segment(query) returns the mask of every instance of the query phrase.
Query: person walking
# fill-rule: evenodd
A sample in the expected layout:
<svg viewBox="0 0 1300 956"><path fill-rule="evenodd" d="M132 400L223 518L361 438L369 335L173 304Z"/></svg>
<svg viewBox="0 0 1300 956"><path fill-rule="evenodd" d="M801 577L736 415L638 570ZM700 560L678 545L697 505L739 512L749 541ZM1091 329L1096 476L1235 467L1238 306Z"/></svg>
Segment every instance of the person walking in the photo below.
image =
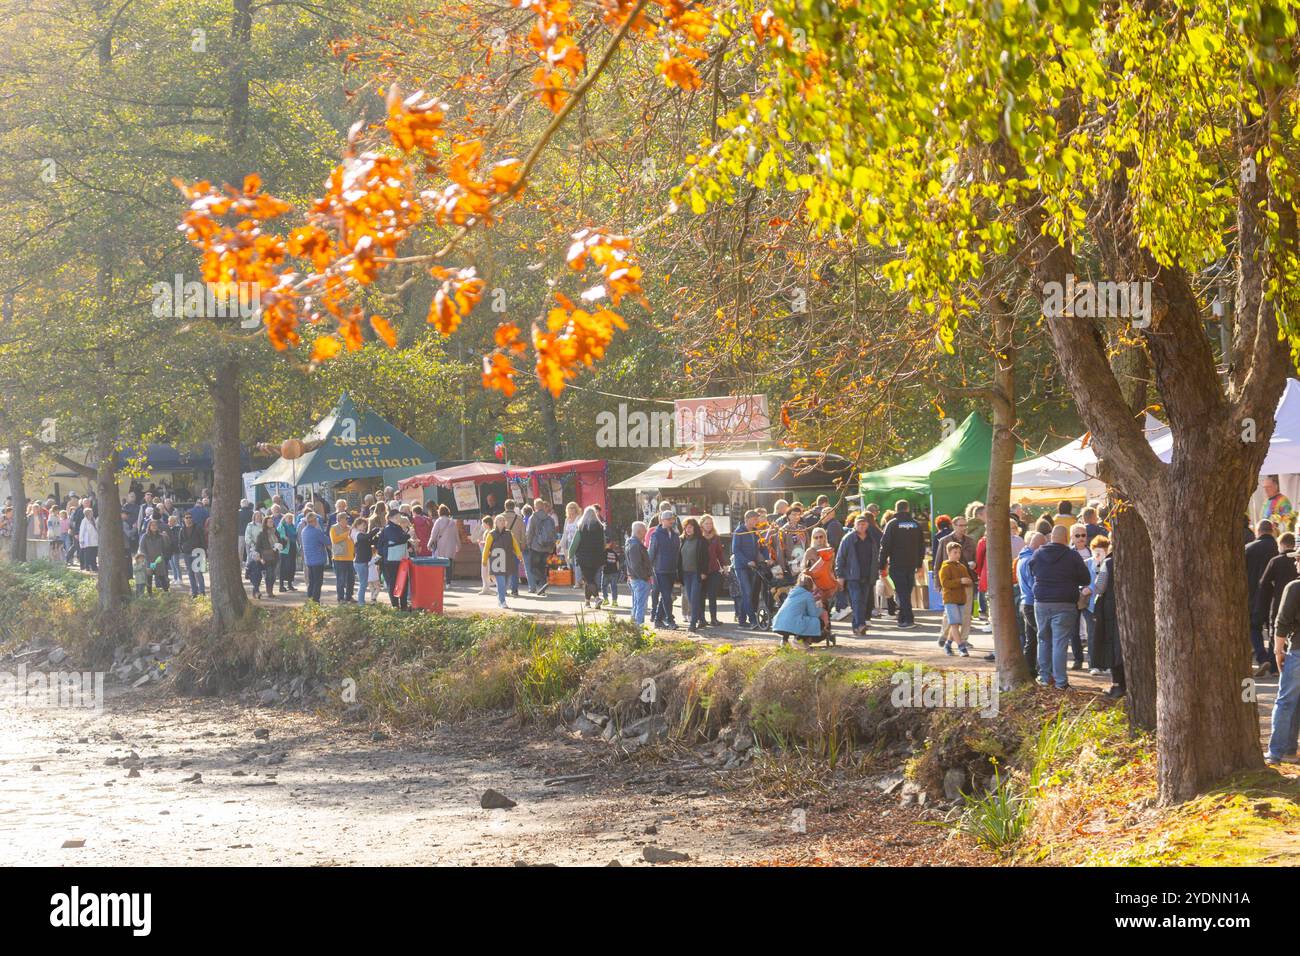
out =
<svg viewBox="0 0 1300 956"><path fill-rule="evenodd" d="M887 571L895 588L895 598L898 609L898 627L906 629L914 627L914 615L911 603L916 571L923 566L925 555L924 537L921 526L911 513L910 502L901 498L896 504L894 517L886 524L881 541L879 555L879 566Z"/></svg>
<svg viewBox="0 0 1300 956"><path fill-rule="evenodd" d="M138 550L144 557L155 587L161 590L169 590L170 586L168 556L170 548L167 534L162 531L158 519L150 518L146 524L145 533L141 536Z"/></svg>
<svg viewBox="0 0 1300 956"><path fill-rule="evenodd" d="M1260 581L1251 615L1262 617L1265 623L1265 641L1267 647L1275 649L1274 639L1271 632L1272 623L1276 618L1284 588L1289 582L1297 577L1294 556L1296 537L1293 532L1284 532L1278 539L1280 553L1268 562ZM1259 678L1277 674L1275 660L1270 650L1270 659L1258 667L1254 676Z"/></svg>
<svg viewBox="0 0 1300 956"><path fill-rule="evenodd" d="M522 556L525 546L525 536L526 528L524 520L517 511L517 502L512 498L508 498L505 503L505 510L503 515L506 529L514 536L517 548ZM516 562L511 573L510 589L512 597L518 597L520 575L528 576L522 562Z"/></svg>
<svg viewBox="0 0 1300 956"><path fill-rule="evenodd" d="M260 598L260 588L264 579L266 586L266 598L274 598L274 585L277 567L281 554L281 546L273 517L269 515L262 519L260 527L250 524L250 528L257 527L249 548L248 572L254 598ZM260 512L254 512L255 520Z"/></svg>
<svg viewBox="0 0 1300 956"><path fill-rule="evenodd" d="M1245 547L1245 564L1250 614L1250 638L1257 667L1261 667L1269 662L1263 636L1265 620L1258 612L1257 601L1259 586L1269 562L1277 555L1279 550L1274 534L1275 528L1272 521L1265 519L1257 523L1256 530L1256 539Z"/></svg>
<svg viewBox="0 0 1300 956"><path fill-rule="evenodd" d="M186 512L182 524L179 544L191 590L191 596L195 597L206 594L206 583L203 569L206 565L207 535L204 526L196 522L196 508Z"/></svg>
<svg viewBox="0 0 1300 956"><path fill-rule="evenodd" d="M938 577L944 608L944 637L941 642L947 654L952 657L954 639L958 644L960 656L969 657L969 649L963 627L970 614L969 605L973 604L976 583L974 573L963 560L962 542L950 540L945 545L946 557L939 570Z"/></svg>
<svg viewBox="0 0 1300 956"><path fill-rule="evenodd" d="M571 556L574 562L582 571L584 587L584 607L596 608L600 607L600 578L605 558L605 526L601 523L594 506L588 506L584 511L580 520L571 545Z"/></svg>
<svg viewBox="0 0 1300 956"><path fill-rule="evenodd" d="M354 559L355 545L352 537L351 518L347 513L336 513L329 531L331 554L336 580L336 599L339 604L354 603L353 590L355 583Z"/></svg>
<svg viewBox="0 0 1300 956"><path fill-rule="evenodd" d="M558 528L549 503L540 497L534 500L533 514L527 525L525 534L526 556L529 563L528 588L530 592L540 595L545 594L549 586L548 558L554 553L558 536Z"/></svg>
<svg viewBox="0 0 1300 956"><path fill-rule="evenodd" d="M1053 680L1058 690L1069 689L1066 666L1067 648L1076 637L1079 624L1079 597L1081 590L1089 584L1090 575L1082 557L1068 545L1070 531L1067 525L1055 525L1052 530L1050 542L1041 546L1032 556L1029 563L1033 578L1035 614L1039 638L1037 683L1048 687Z"/></svg>
<svg viewBox="0 0 1300 956"><path fill-rule="evenodd" d="M1273 624L1274 638L1274 659L1280 674L1278 689L1271 715L1271 732L1265 756L1266 763L1273 765L1282 762L1291 764L1300 763L1297 753L1297 745L1300 734L1300 645L1296 645L1296 636L1300 629L1300 580L1292 580L1284 589L1278 612ZM1292 553L1300 573L1300 549Z"/></svg>
<svg viewBox="0 0 1300 956"><path fill-rule="evenodd" d="M328 536L321 524L321 519L314 510L307 510L305 517L305 522L299 531L307 585L306 600L320 603L322 594L324 575L330 556L331 544Z"/></svg>
<svg viewBox="0 0 1300 956"><path fill-rule="evenodd" d="M495 579L499 608L507 609L507 590L512 580L517 580L517 567L524 554L514 536L508 529L506 516L503 512L495 517L492 530L485 536L482 557L482 564Z"/></svg>
<svg viewBox="0 0 1300 956"><path fill-rule="evenodd" d="M852 631L854 635L861 636L867 633L874 604L874 588L878 576L877 563L882 536L873 536L870 522L866 513L860 513L855 518L852 531L844 536L835 555L835 576L841 588L847 592L852 615Z"/></svg>
<svg viewBox="0 0 1300 956"><path fill-rule="evenodd" d="M652 594L652 618L655 626L675 629L677 625L673 615L673 590L680 563L680 536L673 530L674 514L668 510L659 514L659 525L650 535L647 549L652 565L654 582Z"/></svg>
<svg viewBox="0 0 1300 956"><path fill-rule="evenodd" d="M644 625L647 602L653 579L653 569L645 542L648 531L646 523L638 520L633 523L624 546L624 551L627 575L631 594L630 620L639 625Z"/></svg>

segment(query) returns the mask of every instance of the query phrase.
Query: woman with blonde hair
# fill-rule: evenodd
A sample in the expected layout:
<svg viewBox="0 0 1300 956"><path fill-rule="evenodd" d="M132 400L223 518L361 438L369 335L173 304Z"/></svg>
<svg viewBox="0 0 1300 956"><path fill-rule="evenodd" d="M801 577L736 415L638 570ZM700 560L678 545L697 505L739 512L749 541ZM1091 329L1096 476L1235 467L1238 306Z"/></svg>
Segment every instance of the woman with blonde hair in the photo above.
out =
<svg viewBox="0 0 1300 956"><path fill-rule="evenodd" d="M581 517L581 510L577 502L569 501L565 507L565 519L562 533L556 549L559 555L567 560ZM572 586L576 589L581 584L581 571L576 565L571 568L573 572Z"/></svg>
<svg viewBox="0 0 1300 956"><path fill-rule="evenodd" d="M508 529L505 513L496 516L493 522L493 529L485 536L482 557L482 566L495 577L499 608L507 609L506 595L510 580L517 574L522 552L514 535Z"/></svg>

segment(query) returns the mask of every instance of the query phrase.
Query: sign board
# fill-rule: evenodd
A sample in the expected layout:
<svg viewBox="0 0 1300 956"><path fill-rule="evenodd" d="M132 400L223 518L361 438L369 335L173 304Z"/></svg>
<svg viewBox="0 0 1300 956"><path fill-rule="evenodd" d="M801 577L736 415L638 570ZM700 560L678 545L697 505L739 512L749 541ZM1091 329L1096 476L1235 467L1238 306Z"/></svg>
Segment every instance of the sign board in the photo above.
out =
<svg viewBox="0 0 1300 956"><path fill-rule="evenodd" d="M770 441L771 427L765 395L749 395L686 399L679 399L674 402L674 413L677 430L677 442L679 446L702 445L738 444Z"/></svg>
<svg viewBox="0 0 1300 956"><path fill-rule="evenodd" d="M458 512L475 511L480 508L477 495L477 487L475 483L466 481L452 485L452 489L456 508Z"/></svg>

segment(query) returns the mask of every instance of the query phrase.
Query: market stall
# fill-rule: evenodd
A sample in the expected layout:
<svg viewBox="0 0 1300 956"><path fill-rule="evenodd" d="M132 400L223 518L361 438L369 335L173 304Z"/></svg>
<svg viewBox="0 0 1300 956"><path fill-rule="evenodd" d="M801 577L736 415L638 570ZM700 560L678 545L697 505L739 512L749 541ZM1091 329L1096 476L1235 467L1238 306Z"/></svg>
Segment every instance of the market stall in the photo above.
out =
<svg viewBox="0 0 1300 956"><path fill-rule="evenodd" d="M480 540L480 526L483 516L499 514L503 509L507 493L506 466L496 462L473 461L415 475L401 480L397 487L400 499L414 503L447 504L457 522L460 544L452 563L452 571L455 575L472 577L477 574L480 560L476 541Z"/></svg>
<svg viewBox="0 0 1300 956"><path fill-rule="evenodd" d="M972 412L953 432L921 456L890 467L861 475L859 485L863 504L876 503L881 509L892 509L898 499L908 499L915 509L925 510L931 515L959 513L972 501L982 501L986 497L991 458L992 429L982 416Z"/></svg>
<svg viewBox="0 0 1300 956"><path fill-rule="evenodd" d="M1032 506L1054 504L1062 500L1080 501L1101 499L1105 493L1105 484L1097 475L1097 456L1089 435L1084 435L1047 454L1018 463L1013 467L1011 501ZM1144 429L1149 442L1155 443L1169 433L1169 428L1148 413L1145 418Z"/></svg>
<svg viewBox="0 0 1300 956"><path fill-rule="evenodd" d="M505 473L511 493L519 502L530 501L540 497L550 502L561 515L567 501L575 501L581 509L593 504L599 506L608 521L609 509L607 479L607 463L603 460L571 460L556 463L529 467L510 466Z"/></svg>
<svg viewBox="0 0 1300 956"><path fill-rule="evenodd" d="M377 485L387 471L424 464L433 465L432 455L418 443L373 412L358 408L344 392L333 411L316 425L302 440L283 443L282 456L252 480L255 487L286 485L293 488L348 485L360 479L370 479ZM346 497L360 499L361 490L358 486Z"/></svg>
<svg viewBox="0 0 1300 956"><path fill-rule="evenodd" d="M681 515L713 515L720 534L727 534L742 521L745 510L759 506L770 508L777 499L798 500L808 504L824 493L837 501L852 476L852 464L841 456L814 451L784 450L757 452L719 452L700 455L685 454L664 459L641 472L609 487L611 491L628 490L637 492L637 513L650 519L665 504Z"/></svg>

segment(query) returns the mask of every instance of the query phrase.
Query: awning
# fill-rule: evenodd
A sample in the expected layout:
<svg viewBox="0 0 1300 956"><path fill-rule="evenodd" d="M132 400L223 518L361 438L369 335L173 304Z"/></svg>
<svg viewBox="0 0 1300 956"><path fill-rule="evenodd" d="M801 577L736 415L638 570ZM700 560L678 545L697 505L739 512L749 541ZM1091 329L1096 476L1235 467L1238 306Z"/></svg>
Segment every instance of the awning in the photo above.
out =
<svg viewBox="0 0 1300 956"><path fill-rule="evenodd" d="M478 483L504 481L507 469L503 464L488 462L470 462L464 464L436 470L413 476L400 481L398 487L400 491L409 487L427 487L432 486L449 487L455 484L467 481Z"/></svg>
<svg viewBox="0 0 1300 956"><path fill-rule="evenodd" d="M669 478L669 471L656 468L651 468L623 481L610 486L610 490L633 490L679 488L725 469L710 467L687 467L673 469Z"/></svg>
<svg viewBox="0 0 1300 956"><path fill-rule="evenodd" d="M837 455L808 451L783 449L771 452L706 454L701 457L682 455L663 459L642 472L612 486L610 490L637 490L679 488L717 473L729 473L746 487L758 491L781 491L785 489L831 487L851 474L850 462Z"/></svg>

